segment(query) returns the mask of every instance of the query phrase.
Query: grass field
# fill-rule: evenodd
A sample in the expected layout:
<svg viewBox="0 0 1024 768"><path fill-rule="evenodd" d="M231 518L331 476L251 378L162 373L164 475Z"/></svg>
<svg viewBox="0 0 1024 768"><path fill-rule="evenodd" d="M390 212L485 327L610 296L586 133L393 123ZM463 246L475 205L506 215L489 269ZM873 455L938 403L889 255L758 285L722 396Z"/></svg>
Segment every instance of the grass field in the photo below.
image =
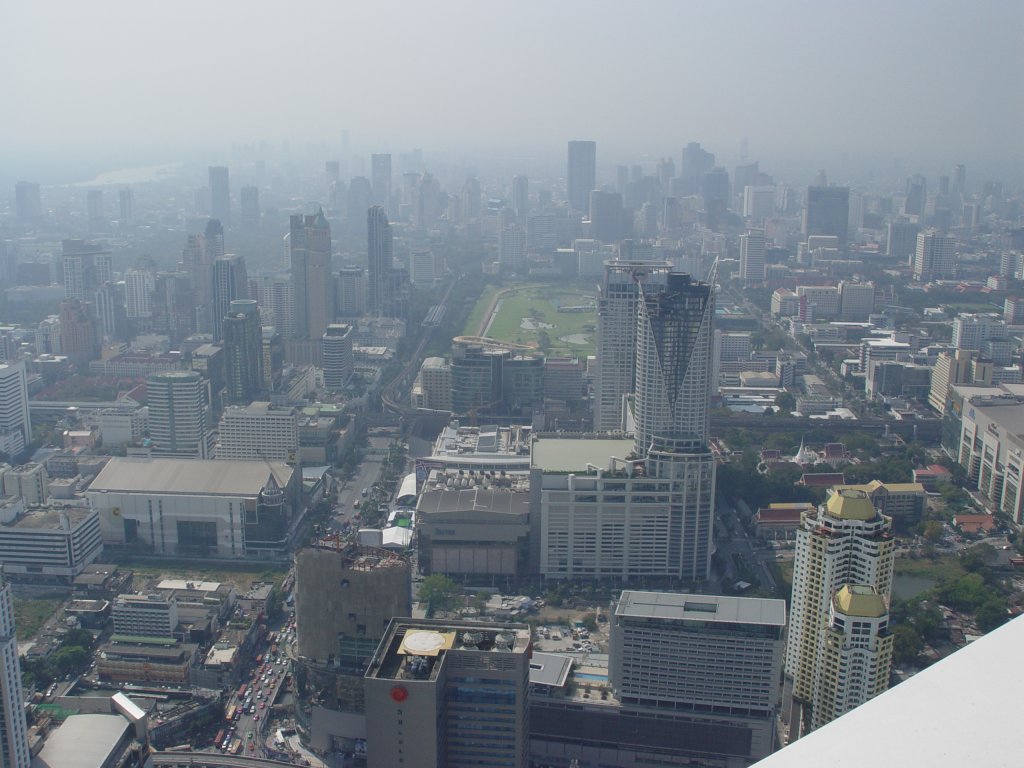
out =
<svg viewBox="0 0 1024 768"><path fill-rule="evenodd" d="M484 335L502 341L541 346L542 333L547 335L550 353L570 353L581 357L594 353L597 315L593 291L581 288L534 285L525 285L503 291L496 313ZM477 335L484 320L484 316L496 293L488 289L477 303L463 331L467 335ZM559 312L559 306L589 306L586 312Z"/></svg>
<svg viewBox="0 0 1024 768"><path fill-rule="evenodd" d="M14 595L12 599L16 628L16 633L18 641L25 641L33 638L63 601L62 597L25 599Z"/></svg>
<svg viewBox="0 0 1024 768"><path fill-rule="evenodd" d="M962 566L958 557L953 555L933 559L923 558L914 560L906 557L896 558L894 565L894 574L924 577L940 581L944 579L955 579L966 574L965 570Z"/></svg>

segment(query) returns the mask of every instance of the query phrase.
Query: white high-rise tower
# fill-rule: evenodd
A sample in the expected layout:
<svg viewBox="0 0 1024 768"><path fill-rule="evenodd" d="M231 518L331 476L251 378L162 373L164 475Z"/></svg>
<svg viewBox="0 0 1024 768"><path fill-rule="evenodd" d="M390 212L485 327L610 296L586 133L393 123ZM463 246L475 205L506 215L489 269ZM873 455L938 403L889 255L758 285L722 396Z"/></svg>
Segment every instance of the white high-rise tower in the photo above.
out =
<svg viewBox="0 0 1024 768"><path fill-rule="evenodd" d="M4 768L28 768L32 762L29 749L25 711L25 699L20 668L10 587L4 578L2 565L0 565L0 765Z"/></svg>
<svg viewBox="0 0 1024 768"><path fill-rule="evenodd" d="M616 260L604 262L605 274L603 283L598 290L598 311L596 357L596 368L594 378L594 431L617 431L623 429L623 397L635 391L637 318L639 298L644 293L659 290L664 284L670 268L666 262Z"/></svg>
<svg viewBox="0 0 1024 768"><path fill-rule="evenodd" d="M0 451L13 458L22 452L31 440L32 435L25 365L21 362L0 363Z"/></svg>

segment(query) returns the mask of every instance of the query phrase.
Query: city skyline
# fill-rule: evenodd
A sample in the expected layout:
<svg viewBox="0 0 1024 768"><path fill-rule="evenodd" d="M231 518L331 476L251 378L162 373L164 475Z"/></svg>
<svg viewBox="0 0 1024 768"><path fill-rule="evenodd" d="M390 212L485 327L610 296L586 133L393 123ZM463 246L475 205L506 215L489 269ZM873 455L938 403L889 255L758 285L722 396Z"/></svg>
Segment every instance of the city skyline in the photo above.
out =
<svg viewBox="0 0 1024 768"><path fill-rule="evenodd" d="M534 13L503 16L459 3L425 6L396 2L394 15L322 4L310 10L322 20L301 45L311 71L352 71L376 57L380 40L389 48L388 66L371 78L350 78L340 99L322 102L319 77L297 79L285 68L273 67L265 53L281 46L278 21L242 13L248 8L234 1L202 9L203 24L191 13L159 9L144 13L130 3L114 2L89 11L65 2L13 7L6 10L9 26L27 31L4 52L2 61L30 61L9 84L8 119L0 130L7 172L25 176L23 163L44 148L56 156L105 156L118 168L129 158L174 158L187 149L219 153L233 144L283 141L341 144L340 131L351 130L353 151L383 153L419 145L441 152L553 152L554 136L586 135L608 152L662 153L697 136L736 156L746 138L754 155L824 159L878 157L880 169L900 158L910 161L952 152L977 168L1009 161L1017 142L1012 127L1021 123L1024 62L1012 36L1024 23L1021 5L992 1L976 6L957 2L888 4L869 3L851 15L831 6L647 3L641 10L607 4L598 15L575 1L544 9L546 23L537 25ZM94 114L85 79L95 71L117 71L122 89L134 93L124 109L105 103L102 120L78 122L71 137L61 128L63 114ZM407 76L423 57L424 30L429 30L426 54L440 71L460 71L459 87L438 94ZM95 40L117 31L118 47L96 46L90 53L90 67L71 67L64 52L70 33ZM320 119L300 128L286 111L277 110L274 94L321 103ZM559 95L578 88L582 57L605 99L564 99ZM179 61L172 73L150 63L177 50L181 39L192 39L195 55ZM195 89L191 83L234 80L240 85L226 100L213 88ZM535 64L519 50L517 30L530 37ZM664 99L663 83L680 82L679 99ZM219 116L215 122L184 119L195 110ZM642 134L634 125L637 110L648 115ZM466 66L475 56L490 66ZM885 104L884 120L872 107ZM547 88L535 88L542 71ZM140 65L125 69L125 56ZM359 37L339 31L358 28Z"/></svg>

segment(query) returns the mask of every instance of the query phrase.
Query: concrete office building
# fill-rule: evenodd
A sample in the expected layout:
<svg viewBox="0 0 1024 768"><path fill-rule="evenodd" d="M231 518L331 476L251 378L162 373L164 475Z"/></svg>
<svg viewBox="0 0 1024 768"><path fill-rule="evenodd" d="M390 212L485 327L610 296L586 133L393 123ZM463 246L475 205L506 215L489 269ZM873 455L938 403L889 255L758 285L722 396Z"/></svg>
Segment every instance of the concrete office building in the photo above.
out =
<svg viewBox="0 0 1024 768"><path fill-rule="evenodd" d="M98 511L86 507L45 507L30 509L2 522L0 526L0 561L4 564L5 572L18 581L69 584L101 555L103 549Z"/></svg>
<svg viewBox="0 0 1024 768"><path fill-rule="evenodd" d="M113 630L115 635L134 638L160 638L173 639L179 623L177 602L175 598L160 594L121 594L114 599L112 608Z"/></svg>
<svg viewBox="0 0 1024 768"><path fill-rule="evenodd" d="M45 504L49 496L48 484L49 476L45 464L32 462L12 468L2 474L4 494L8 496L20 497L26 505L38 505Z"/></svg>
<svg viewBox="0 0 1024 768"><path fill-rule="evenodd" d="M110 460L85 492L91 506L99 511L104 545L163 555L226 557L279 557L287 550L299 494L299 473L283 463L268 461L210 461L163 458L114 458Z"/></svg>
<svg viewBox="0 0 1024 768"><path fill-rule="evenodd" d="M424 359L417 377L412 389L412 401L413 407L434 410L452 411L452 374L451 367L442 357L429 357Z"/></svg>
<svg viewBox="0 0 1024 768"><path fill-rule="evenodd" d="M397 618L393 620L370 663L365 678L367 737L367 765L372 768L412 765L422 768L466 768L483 764L525 768L529 761L529 674L531 637L528 625Z"/></svg>
<svg viewBox="0 0 1024 768"><path fill-rule="evenodd" d="M0 564L0 764L6 768L29 768L32 762L29 746L25 707L25 701L15 628L13 605L10 587L5 578L3 566Z"/></svg>
<svg viewBox="0 0 1024 768"><path fill-rule="evenodd" d="M953 321L952 328L952 343L956 350L966 350L979 352L983 351L984 343L990 341L1005 341L1008 337L1008 330L1005 320L997 314L960 313Z"/></svg>
<svg viewBox="0 0 1024 768"><path fill-rule="evenodd" d="M147 378L147 392L149 415L149 434L152 441L153 456L206 459L212 457L213 437L208 428L208 398L205 384L199 373L192 371L167 371Z"/></svg>
<svg viewBox="0 0 1024 768"><path fill-rule="evenodd" d="M219 426L219 440L216 451L216 460L247 461L266 460L294 464L298 461L299 443L299 412L290 406L277 406L265 401L256 401L244 406L229 406L223 412Z"/></svg>
<svg viewBox="0 0 1024 768"><path fill-rule="evenodd" d="M0 451L12 458L20 455L32 440L32 433L25 364L21 362L10 362L0 363Z"/></svg>
<svg viewBox="0 0 1024 768"><path fill-rule="evenodd" d="M595 369L594 374L594 429L599 432L623 430L624 398L635 391L636 363L637 316L640 297L646 293L658 291L664 286L669 269L667 262L634 262L613 260L604 262L604 279L598 290L598 314Z"/></svg>
<svg viewBox="0 0 1024 768"><path fill-rule="evenodd" d="M988 385L992 383L993 368L990 362L980 361L977 354L971 350L959 350L942 352L937 357L933 365L928 399L929 405L941 415L945 415L950 387L959 384Z"/></svg>
<svg viewBox="0 0 1024 768"><path fill-rule="evenodd" d="M529 559L529 515L530 503L529 478L527 474L478 472L451 469L432 471L420 491L416 507L416 527L420 569L424 574L439 573L454 576L478 576L486 579L495 575L517 577L531 574Z"/></svg>
<svg viewBox="0 0 1024 768"><path fill-rule="evenodd" d="M293 663L297 693L296 716L308 732L310 748L322 751L354 751L355 742L367 738L363 677L369 661L393 617L410 615L411 611L410 564L404 557L386 550L359 546L339 540L326 539L297 551L295 561L295 602L297 630L296 658Z"/></svg>
<svg viewBox="0 0 1024 768"><path fill-rule="evenodd" d="M807 236L828 235L837 237L841 248L846 245L849 225L850 192L848 187L812 186L807 189L807 202L804 214L803 234Z"/></svg>
<svg viewBox="0 0 1024 768"><path fill-rule="evenodd" d="M210 198L210 214L212 218L217 219L225 224L231 223L231 212L229 178L229 168L221 166L210 166L208 170Z"/></svg>
<svg viewBox="0 0 1024 768"><path fill-rule="evenodd" d="M590 192L596 188L596 141L570 141L568 145L567 180L567 199L571 210L578 213L583 213L589 211Z"/></svg>
<svg viewBox="0 0 1024 768"><path fill-rule="evenodd" d="M840 308L839 315L842 320L848 321L865 322L874 311L875 301L875 287L873 283L855 283L843 280L838 287Z"/></svg>
<svg viewBox="0 0 1024 768"><path fill-rule="evenodd" d="M785 670L792 704L784 715L788 721L790 741L795 740L812 727L817 727L828 720L828 714L813 711L815 691L823 679L830 675L823 652L830 611L835 596L844 586L859 585L873 588L887 604L891 590L895 546L892 534L892 518L877 511L869 496L861 490L842 489L833 491L825 503L816 509L803 512L797 535L789 632L786 651ZM844 695L840 680L835 696L841 700ZM884 675L887 685L889 673L887 669Z"/></svg>
<svg viewBox="0 0 1024 768"><path fill-rule="evenodd" d="M1018 525L1024 523L1024 436L1024 388L1020 385L1004 385L985 394L977 394L966 399L960 409L960 427L953 455L992 509L1009 515Z"/></svg>

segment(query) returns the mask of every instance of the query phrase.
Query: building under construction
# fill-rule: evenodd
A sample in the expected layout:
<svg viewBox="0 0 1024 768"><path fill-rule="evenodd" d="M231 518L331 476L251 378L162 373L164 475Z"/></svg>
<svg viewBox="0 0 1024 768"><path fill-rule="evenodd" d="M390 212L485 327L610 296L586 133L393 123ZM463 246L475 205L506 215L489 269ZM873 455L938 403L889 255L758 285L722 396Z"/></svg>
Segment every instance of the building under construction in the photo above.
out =
<svg viewBox="0 0 1024 768"><path fill-rule="evenodd" d="M362 546L338 537L329 537L299 551L295 559L295 601L297 636L293 666L297 691L296 718L305 731L310 747L323 751L354 751L366 733L362 676L369 661L393 617L408 617L411 613L410 563L403 556L381 549Z"/></svg>

